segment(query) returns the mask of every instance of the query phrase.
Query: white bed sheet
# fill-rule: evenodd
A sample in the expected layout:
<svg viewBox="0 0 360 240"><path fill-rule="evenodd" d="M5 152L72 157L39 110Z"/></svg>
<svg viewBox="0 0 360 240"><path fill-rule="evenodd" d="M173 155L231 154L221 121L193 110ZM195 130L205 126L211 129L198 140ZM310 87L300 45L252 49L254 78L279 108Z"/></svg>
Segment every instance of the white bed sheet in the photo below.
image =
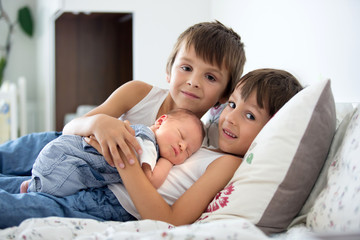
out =
<svg viewBox="0 0 360 240"><path fill-rule="evenodd" d="M121 223L108 221L104 222L88 219L50 217L46 218L29 219L20 224L19 226L0 230L0 239L30 239L37 240L50 239L54 240L61 239L74 239L78 240L89 239L95 239L99 240L110 239L185 239L200 239L234 239L261 240L310 239L308 235L309 231L303 226L295 228L284 234L279 234L271 238L266 235L249 221L242 219L221 220L212 222L175 227L165 222L149 220L145 220Z"/></svg>

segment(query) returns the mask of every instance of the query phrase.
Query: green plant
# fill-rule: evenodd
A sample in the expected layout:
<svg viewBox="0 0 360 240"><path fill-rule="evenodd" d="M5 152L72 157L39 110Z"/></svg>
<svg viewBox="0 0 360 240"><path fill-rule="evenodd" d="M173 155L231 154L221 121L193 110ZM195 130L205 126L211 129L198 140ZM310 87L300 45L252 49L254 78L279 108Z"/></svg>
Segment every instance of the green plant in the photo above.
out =
<svg viewBox="0 0 360 240"><path fill-rule="evenodd" d="M11 36L16 25L19 24L20 28L24 31L24 33L30 37L34 36L33 35L33 20L31 12L29 7L26 6L19 9L17 15L17 20L13 22L10 19L8 15L4 9L2 4L2 0L0 0L0 21L4 21L7 25L8 29L8 31L6 39L5 46L1 46L1 50L0 65L0 86L2 85L4 73L7 62L11 48Z"/></svg>

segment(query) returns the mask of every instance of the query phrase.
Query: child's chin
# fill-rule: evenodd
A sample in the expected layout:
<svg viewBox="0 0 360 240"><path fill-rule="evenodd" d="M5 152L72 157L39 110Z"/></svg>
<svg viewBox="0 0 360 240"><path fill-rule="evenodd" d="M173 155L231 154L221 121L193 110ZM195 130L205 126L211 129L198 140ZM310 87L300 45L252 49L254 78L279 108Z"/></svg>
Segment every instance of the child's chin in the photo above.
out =
<svg viewBox="0 0 360 240"><path fill-rule="evenodd" d="M241 157L244 156L245 153L240 149L238 148L225 143L221 144L219 141L219 149L224 152L229 154L234 155Z"/></svg>

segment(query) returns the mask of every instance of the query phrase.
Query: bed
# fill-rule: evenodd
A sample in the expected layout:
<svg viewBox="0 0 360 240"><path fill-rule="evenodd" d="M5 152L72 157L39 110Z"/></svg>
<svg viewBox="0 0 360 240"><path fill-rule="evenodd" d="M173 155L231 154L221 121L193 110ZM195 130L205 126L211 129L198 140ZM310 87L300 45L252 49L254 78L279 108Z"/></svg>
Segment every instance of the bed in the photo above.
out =
<svg viewBox="0 0 360 240"><path fill-rule="evenodd" d="M332 93L330 80L324 80L306 88L289 101L265 126L253 142L242 163L227 186L215 197L206 210L194 224L176 227L165 222L150 220L142 220L124 223L114 222L100 222L96 220L52 217L25 220L18 226L0 230L0 239L250 239L277 239L281 240L312 239L360 239L360 105L355 103L335 103ZM221 108L213 108L203 118L209 136L216 132L218 118ZM204 141L211 144L211 137Z"/></svg>

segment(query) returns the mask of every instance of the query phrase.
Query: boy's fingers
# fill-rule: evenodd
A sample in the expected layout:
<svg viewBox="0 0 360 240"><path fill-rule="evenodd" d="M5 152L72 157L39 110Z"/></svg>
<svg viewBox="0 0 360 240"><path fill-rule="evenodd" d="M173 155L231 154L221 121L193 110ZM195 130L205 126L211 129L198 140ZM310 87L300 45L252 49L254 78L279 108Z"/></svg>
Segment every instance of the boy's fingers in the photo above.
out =
<svg viewBox="0 0 360 240"><path fill-rule="evenodd" d="M89 137L85 137L84 140L90 145L96 149L105 159L107 163L111 166L115 167L114 162L108 150L107 152L105 148L104 151L101 146L98 141L97 141L95 137L91 136Z"/></svg>
<svg viewBox="0 0 360 240"><path fill-rule="evenodd" d="M110 166L115 167L114 161L113 160L109 151L107 151L103 150L103 154L102 154L106 161Z"/></svg>
<svg viewBox="0 0 360 240"><path fill-rule="evenodd" d="M128 141L130 145L130 147L131 145L140 156L142 154L142 150L140 145L136 139L137 138L135 138L131 136L135 136L135 130L130 126L130 122L127 120L125 120L124 123L126 128L131 135L127 137L127 141ZM129 160L129 155L127 155L126 156Z"/></svg>
<svg viewBox="0 0 360 240"><path fill-rule="evenodd" d="M112 160L111 155L107 149L108 148L104 148L104 150L96 139L95 137L91 136L89 137L85 137L84 139L87 143L93 147L101 154L102 154L106 161L109 165L115 167L113 159Z"/></svg>
<svg viewBox="0 0 360 240"><path fill-rule="evenodd" d="M134 140L130 140L129 142L131 146L132 145L135 150L138 154L139 155L143 154L142 153L142 149L140 145L136 139L136 137L134 142ZM132 153L128 153L131 154L132 156Z"/></svg>
<svg viewBox="0 0 360 240"><path fill-rule="evenodd" d="M127 120L125 120L124 123L127 130L134 136L135 136L135 130L130 126L130 122Z"/></svg>
<svg viewBox="0 0 360 240"><path fill-rule="evenodd" d="M118 152L118 154L120 150L121 151L125 157L127 159L125 159L130 165L134 164L133 155L127 143L123 141L119 142L121 143L118 143L119 147ZM120 164L124 164L123 159L120 158L120 156L119 156L119 160L121 160Z"/></svg>
<svg viewBox="0 0 360 240"><path fill-rule="evenodd" d="M140 145L136 138L137 137L135 137L131 135L127 135L126 141L128 142L127 147L128 148L124 151L123 152L127 158L128 159L134 158L133 157L131 150L130 152L130 147L131 147L136 151L138 155L140 155L142 154L142 150ZM128 162L131 164L133 163ZM122 147L121 149L123 149Z"/></svg>
<svg viewBox="0 0 360 240"><path fill-rule="evenodd" d="M96 139L94 137L90 136L91 137L84 137L84 140L90 145L96 149L99 153L103 155L102 150L100 145Z"/></svg>
<svg viewBox="0 0 360 240"><path fill-rule="evenodd" d="M125 166L122 159L121 158L119 154L119 150L117 146L113 145L115 146L110 147L110 150L113 162L119 166L120 168L124 168Z"/></svg>

